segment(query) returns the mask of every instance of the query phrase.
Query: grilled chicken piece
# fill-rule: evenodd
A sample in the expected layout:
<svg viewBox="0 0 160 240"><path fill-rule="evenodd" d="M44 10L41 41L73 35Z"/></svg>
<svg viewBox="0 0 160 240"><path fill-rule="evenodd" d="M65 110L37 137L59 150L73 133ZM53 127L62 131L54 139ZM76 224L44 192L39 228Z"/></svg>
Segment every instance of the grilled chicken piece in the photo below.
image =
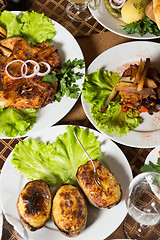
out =
<svg viewBox="0 0 160 240"><path fill-rule="evenodd" d="M52 218L54 222L60 231L60 232L69 237L74 237L76 236L85 228L87 219L87 207L86 202L83 195L79 190L78 188L72 185L68 184L59 188L55 195L53 199L52 212Z"/></svg>
<svg viewBox="0 0 160 240"><path fill-rule="evenodd" d="M12 51L16 42L22 39L21 37L8 37L10 38L5 38L1 40L0 41L0 45L1 45L6 48L10 49Z"/></svg>
<svg viewBox="0 0 160 240"><path fill-rule="evenodd" d="M23 39L18 37L19 38L10 38L8 41L8 45L13 50L11 55L7 59L4 64L4 68L1 69L2 78L1 78L3 86L3 93L0 93L1 99L5 103L4 107L8 107L21 109L30 108L40 108L54 101L54 96L57 90L58 84L57 82L53 83L45 82L41 81L42 77L38 76L37 75L31 78L11 79L7 74L4 69L7 64L13 60L21 60L25 61L29 59L35 60L37 62L45 62L49 63L51 67L51 71L54 70L56 71L60 64L60 60L58 55L54 46L50 46L47 42L43 42L42 44L38 44L34 46L30 45L27 41ZM9 67L9 73L13 76L20 76L21 72L22 62L13 62ZM28 63L28 71L27 75L33 72L33 65ZM1 42L7 46L6 42L2 42L3 40ZM0 104L2 107L2 101Z"/></svg>
<svg viewBox="0 0 160 240"><path fill-rule="evenodd" d="M36 76L33 78L38 80L36 85L29 82L29 78L28 80L24 78L22 79L11 79L8 81L9 76L8 78L7 74L3 79L3 95L4 99L3 102L6 103L3 107L8 107L20 109L33 108L40 108L48 104L49 103L53 102L57 87L57 82L53 83L42 82L38 76L36 79ZM2 105L1 102L0 105Z"/></svg>
<svg viewBox="0 0 160 240"><path fill-rule="evenodd" d="M18 198L17 204L17 208L20 220L21 220L22 224L28 228L29 230L34 231L38 229L43 227L50 217L52 199L50 189L47 183L42 180L35 180L29 182L25 185Z"/></svg>
<svg viewBox="0 0 160 240"><path fill-rule="evenodd" d="M5 29L0 26L0 37L3 38L1 39L6 38L6 34L7 34Z"/></svg>
<svg viewBox="0 0 160 240"><path fill-rule="evenodd" d="M0 53L4 55L5 57L9 57L11 55L12 51L9 49L1 45L0 46Z"/></svg>
<svg viewBox="0 0 160 240"><path fill-rule="evenodd" d="M118 181L108 169L98 160L93 160L97 173L98 178L102 186L99 185L95 180L94 171L93 166L91 161L89 161L85 164L80 166L77 171L76 177L79 184L85 194L92 205L99 208L110 208L114 206L121 200L121 196L122 194L120 185Z"/></svg>

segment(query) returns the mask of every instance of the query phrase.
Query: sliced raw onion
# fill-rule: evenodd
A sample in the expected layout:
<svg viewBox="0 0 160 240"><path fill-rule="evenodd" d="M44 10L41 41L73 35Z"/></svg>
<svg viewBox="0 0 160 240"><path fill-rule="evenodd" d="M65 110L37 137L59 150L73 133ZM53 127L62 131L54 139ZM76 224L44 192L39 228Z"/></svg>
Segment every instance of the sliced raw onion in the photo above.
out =
<svg viewBox="0 0 160 240"><path fill-rule="evenodd" d="M39 70L40 70L40 66L39 65L36 61L32 60L29 60L25 61L25 64L23 64L21 70L23 74L23 69L26 63L27 66L27 63L31 63L34 64L33 73L29 75L25 75L25 78L31 78L38 74ZM27 69L28 71L28 68Z"/></svg>
<svg viewBox="0 0 160 240"><path fill-rule="evenodd" d="M51 67L50 66L47 62L43 62L37 63L36 61L32 60L22 61L24 60L14 60L10 62L6 65L5 70L8 76L13 79L30 78L34 77L36 75L43 77L44 76L50 72L51 71ZM22 63L21 70L21 76L17 77L11 76L8 71L8 67L13 63L15 62L20 62ZM27 63L30 63L34 65L33 69L33 73L29 75L27 75L28 71L28 68ZM40 64L46 65L47 69L45 72L41 73L40 70ZM24 70L25 67L25 72Z"/></svg>
<svg viewBox="0 0 160 240"><path fill-rule="evenodd" d="M39 76L44 76L49 73L51 69L50 65L46 62L39 62L39 65L42 64L46 66L47 68L48 69L44 72L43 73L39 72L36 74Z"/></svg>
<svg viewBox="0 0 160 240"><path fill-rule="evenodd" d="M126 1L126 0L123 0L122 1L120 0L119 2L118 0L114 0L112 1L112 0L109 0L109 3L111 7L114 9L119 9L122 8ZM116 3L119 4L120 3L120 5L116 5L114 3ZM120 2L121 2L121 3Z"/></svg>
<svg viewBox="0 0 160 240"><path fill-rule="evenodd" d="M121 4L125 1L123 0L113 0L114 3Z"/></svg>
<svg viewBox="0 0 160 240"><path fill-rule="evenodd" d="M6 65L5 70L5 71L10 78L15 79L20 79L25 77L27 73L27 65L24 61L20 60L14 60L10 62ZM18 77L19 76L15 77L10 75L8 71L8 67L13 63L15 62L19 62L23 63L22 66L25 66L25 70L26 69L24 73L23 74L22 67L21 68L21 73L22 75Z"/></svg>

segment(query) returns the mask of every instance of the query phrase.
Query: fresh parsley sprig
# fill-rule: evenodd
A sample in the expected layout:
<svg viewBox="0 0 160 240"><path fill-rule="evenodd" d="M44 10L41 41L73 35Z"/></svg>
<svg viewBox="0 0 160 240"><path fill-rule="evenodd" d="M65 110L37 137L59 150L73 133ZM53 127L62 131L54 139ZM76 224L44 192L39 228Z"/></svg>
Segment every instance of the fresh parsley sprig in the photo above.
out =
<svg viewBox="0 0 160 240"><path fill-rule="evenodd" d="M155 23L149 18L145 15L145 17L141 20L139 20L139 21L124 25L121 25L124 31L128 34L132 34L136 33L142 36L143 36L147 33L149 33L153 35L158 36L160 35L160 30L158 28L156 23Z"/></svg>
<svg viewBox="0 0 160 240"><path fill-rule="evenodd" d="M65 62L62 66L59 72L52 71L52 73L44 76L42 80L43 81L52 82L50 83L57 82L58 82L58 90L56 94L55 95L55 100L59 102L60 102L62 97L65 95L68 97L73 98L77 98L80 90L77 84L76 85L76 81L82 78L84 74L79 72L75 72L75 68L79 69L83 69L85 65L84 60L75 58L72 62L70 59Z"/></svg>
<svg viewBox="0 0 160 240"><path fill-rule="evenodd" d="M156 172L160 173L160 159L159 157L155 165L153 162L149 161L149 164L144 164L144 166L142 166L140 170L143 172Z"/></svg>

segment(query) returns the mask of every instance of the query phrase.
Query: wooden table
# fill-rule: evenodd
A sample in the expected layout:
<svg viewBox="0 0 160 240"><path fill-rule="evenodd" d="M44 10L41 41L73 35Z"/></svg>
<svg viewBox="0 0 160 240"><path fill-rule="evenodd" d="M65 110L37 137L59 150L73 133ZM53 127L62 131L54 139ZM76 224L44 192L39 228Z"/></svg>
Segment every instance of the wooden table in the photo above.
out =
<svg viewBox="0 0 160 240"><path fill-rule="evenodd" d="M65 12L66 0L40 0L36 1L32 9L41 13L42 12L49 17L55 20L61 24L69 30L76 38L83 52L87 68L93 59L106 50L118 44L130 41L133 41L128 38L121 37L110 32L103 28L95 19L91 19L88 23L76 23L72 21L66 16ZM140 173L140 169L144 162L147 156L152 149L135 148L117 144L123 152L128 160L132 170L134 176ZM94 129L93 125L89 121L86 116L82 107L80 97L77 102L67 115L57 123L54 125L67 124L72 124L89 127ZM15 146L22 139L0 139L0 169L2 169L4 163L9 154L14 148ZM21 239L14 229L11 229L9 224L5 220L2 240L14 240ZM125 237L123 230L123 222L112 235L105 239L124 239ZM157 225L153 230L155 233L155 240L160 236L160 225ZM132 223L128 226L132 231L133 227ZM160 42L159 40L155 40L153 41ZM99 240L104 240L102 239L96 239Z"/></svg>

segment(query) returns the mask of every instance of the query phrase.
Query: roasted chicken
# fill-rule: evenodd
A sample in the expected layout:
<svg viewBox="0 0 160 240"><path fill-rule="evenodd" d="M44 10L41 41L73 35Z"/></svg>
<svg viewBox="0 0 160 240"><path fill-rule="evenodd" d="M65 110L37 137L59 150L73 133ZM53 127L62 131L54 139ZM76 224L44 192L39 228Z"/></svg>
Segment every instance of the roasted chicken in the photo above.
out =
<svg viewBox="0 0 160 240"><path fill-rule="evenodd" d="M58 83L43 82L41 76L35 75L34 77L26 78L17 78L14 76L19 76L22 74L21 72L22 62L15 62L10 65L9 70L10 75L15 77L14 79L10 77L5 70L7 64L14 60L20 60L24 61L29 60L33 60L39 63L41 62L45 62L49 64L51 68L51 71L58 71L58 67L60 66L60 59L58 55L55 47L50 45L47 41L40 44L34 45L30 45L27 41L22 38L18 37L10 37L12 38L7 38L0 41L0 52L6 57L5 61L1 62L1 71L0 69L2 85L3 85L2 91L0 91L0 106L20 109L31 108L40 108L50 103L54 100L54 95L56 94ZM27 64L28 71L27 76L33 72L34 64ZM41 67L41 72L45 71L45 67L43 64Z"/></svg>

